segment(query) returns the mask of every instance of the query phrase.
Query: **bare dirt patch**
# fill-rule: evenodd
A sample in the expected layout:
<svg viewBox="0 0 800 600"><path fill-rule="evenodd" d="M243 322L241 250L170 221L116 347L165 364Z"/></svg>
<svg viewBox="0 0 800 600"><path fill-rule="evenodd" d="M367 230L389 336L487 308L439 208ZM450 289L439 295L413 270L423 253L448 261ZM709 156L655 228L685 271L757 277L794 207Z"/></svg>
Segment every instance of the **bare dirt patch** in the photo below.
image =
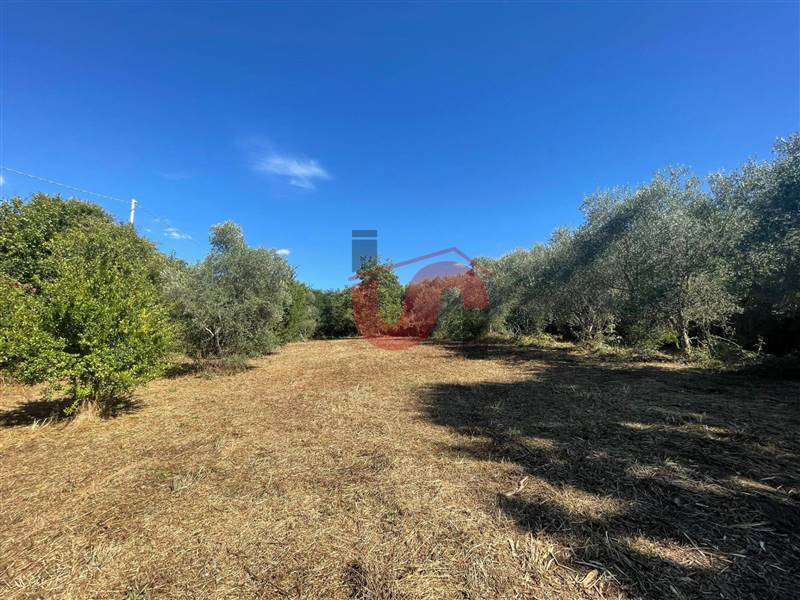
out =
<svg viewBox="0 0 800 600"><path fill-rule="evenodd" d="M490 346L420 346L404 352L381 351L361 340L291 344L239 374L212 377L176 374L139 390L133 408L114 417L42 422L50 411L31 390L6 386L0 403L0 598L135 598L796 598L800 562L799 383L702 373L674 364L630 364L581 356L566 349L538 350Z"/></svg>

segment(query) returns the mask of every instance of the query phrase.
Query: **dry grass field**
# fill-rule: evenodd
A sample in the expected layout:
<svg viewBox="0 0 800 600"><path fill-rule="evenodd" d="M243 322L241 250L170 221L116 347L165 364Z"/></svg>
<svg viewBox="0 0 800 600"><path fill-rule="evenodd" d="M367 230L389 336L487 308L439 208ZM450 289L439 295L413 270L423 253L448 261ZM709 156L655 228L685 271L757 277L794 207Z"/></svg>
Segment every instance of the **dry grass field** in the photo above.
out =
<svg viewBox="0 0 800 600"><path fill-rule="evenodd" d="M56 405L37 401L36 390L4 387L0 407L0 598L232 598L539 598L797 598L800 594L800 497L799 382L697 372L679 364L635 364L583 355L570 349L535 350L496 346L425 345L403 352L379 351L360 339L291 344L239 374L211 377L178 373L139 390L133 403L111 419L82 416L72 421L40 422Z"/></svg>

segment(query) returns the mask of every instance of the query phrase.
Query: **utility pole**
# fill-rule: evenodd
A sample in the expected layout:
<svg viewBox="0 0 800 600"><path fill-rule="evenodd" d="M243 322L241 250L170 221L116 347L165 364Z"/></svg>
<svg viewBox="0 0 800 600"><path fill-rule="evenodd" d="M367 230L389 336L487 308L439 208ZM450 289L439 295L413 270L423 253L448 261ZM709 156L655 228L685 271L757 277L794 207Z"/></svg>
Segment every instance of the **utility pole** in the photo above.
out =
<svg viewBox="0 0 800 600"><path fill-rule="evenodd" d="M134 226L135 210L135 209L137 205L137 200L132 198L131 201L130 212L129 223Z"/></svg>

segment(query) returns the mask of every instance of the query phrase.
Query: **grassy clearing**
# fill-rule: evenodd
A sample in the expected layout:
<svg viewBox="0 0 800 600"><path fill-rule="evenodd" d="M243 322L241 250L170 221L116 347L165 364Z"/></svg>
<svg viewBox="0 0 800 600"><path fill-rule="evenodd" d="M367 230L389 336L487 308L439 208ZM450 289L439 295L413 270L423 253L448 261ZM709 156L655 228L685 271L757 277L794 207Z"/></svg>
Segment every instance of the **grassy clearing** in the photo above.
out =
<svg viewBox="0 0 800 600"><path fill-rule="evenodd" d="M405 352L379 351L360 339L292 344L240 373L212 377L180 372L149 385L114 419L47 420L58 407L38 402L34 389L5 386L0 393L0 598L133 598L794 598L800 571L800 479L798 438L800 383L702 372L674 363L636 363L559 348L424 345Z"/></svg>

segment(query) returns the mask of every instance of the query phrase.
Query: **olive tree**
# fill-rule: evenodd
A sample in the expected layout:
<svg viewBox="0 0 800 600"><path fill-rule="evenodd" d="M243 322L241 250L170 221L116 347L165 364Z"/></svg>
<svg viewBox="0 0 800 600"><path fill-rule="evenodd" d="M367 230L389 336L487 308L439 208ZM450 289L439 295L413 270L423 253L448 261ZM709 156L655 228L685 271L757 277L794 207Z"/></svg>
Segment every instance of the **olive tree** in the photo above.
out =
<svg viewBox="0 0 800 600"><path fill-rule="evenodd" d="M739 170L727 175L721 172L711 178L711 187L715 201L725 215L724 227L725 243L723 250L735 276L732 287L745 311L738 322L742 342L754 345L759 337L767 338L768 345L780 350L800 347L800 230L800 133L781 139L775 145L775 160L763 162L750 161Z"/></svg>
<svg viewBox="0 0 800 600"><path fill-rule="evenodd" d="M732 275L730 268L721 255L723 215L700 186L700 182L681 168L657 175L650 183L635 190L623 188L597 194L586 199L583 206L586 221L577 234L583 248L579 258L595 277L594 291L612 296L613 312L620 328L630 336L634 331L667 325L675 331L680 348L687 353L692 349L692 334L707 336L713 328L724 328L739 308L729 289Z"/></svg>
<svg viewBox="0 0 800 600"><path fill-rule="evenodd" d="M287 308L291 303L291 287L293 272L288 262L272 250L248 247L240 227L232 222L226 222L212 227L210 236L211 250L208 256L195 266L173 266L167 276L166 293L173 306L173 314L181 324L187 352L197 358L251 357L269 353L281 340L281 328Z"/></svg>

